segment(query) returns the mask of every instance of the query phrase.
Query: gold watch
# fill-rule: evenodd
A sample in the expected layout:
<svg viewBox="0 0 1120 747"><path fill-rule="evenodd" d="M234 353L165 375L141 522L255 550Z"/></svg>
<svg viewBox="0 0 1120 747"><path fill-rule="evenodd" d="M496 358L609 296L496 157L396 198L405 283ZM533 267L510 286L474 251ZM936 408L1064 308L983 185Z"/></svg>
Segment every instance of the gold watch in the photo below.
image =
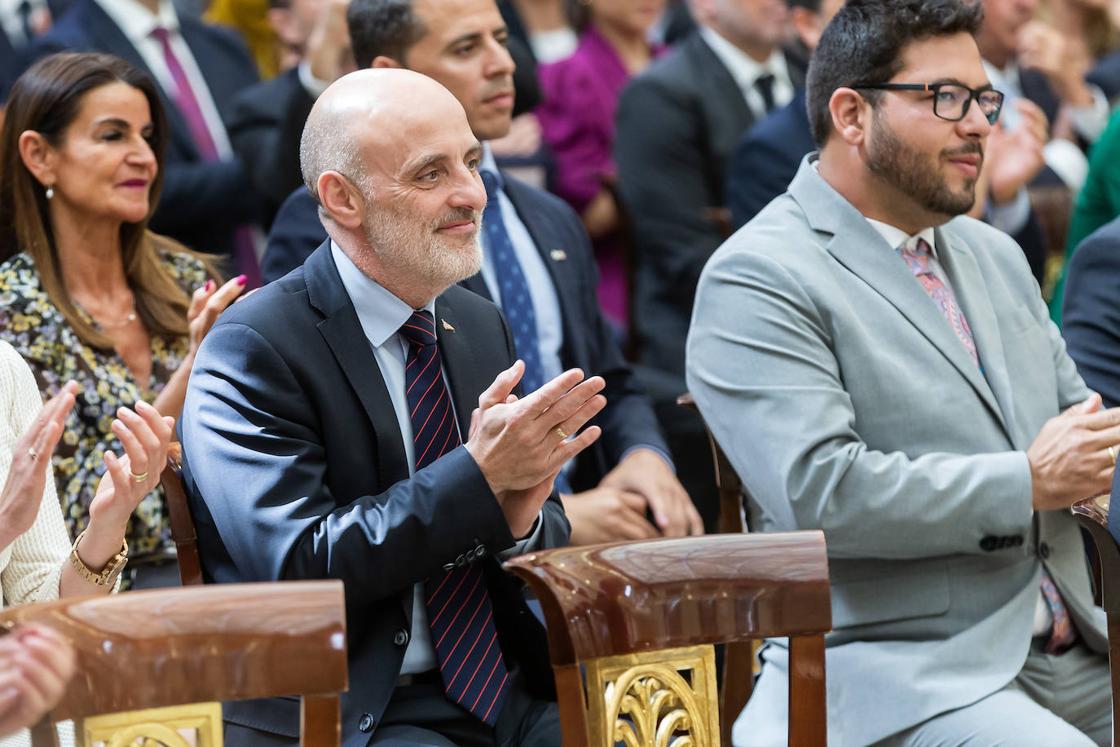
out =
<svg viewBox="0 0 1120 747"><path fill-rule="evenodd" d="M122 548L119 553L110 558L102 570L98 572L91 569L83 562L78 554L78 547L85 534L84 529L75 540L70 556L70 563L79 574L88 582L100 586L109 586L113 585L117 577L126 565L128 558L127 541L122 541Z"/></svg>

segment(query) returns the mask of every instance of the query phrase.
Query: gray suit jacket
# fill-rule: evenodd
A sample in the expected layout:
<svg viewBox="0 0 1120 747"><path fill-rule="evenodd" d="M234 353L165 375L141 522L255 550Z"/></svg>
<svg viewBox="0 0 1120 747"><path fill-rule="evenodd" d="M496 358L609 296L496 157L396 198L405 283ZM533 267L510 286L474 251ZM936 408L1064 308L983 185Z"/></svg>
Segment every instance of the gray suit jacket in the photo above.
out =
<svg viewBox="0 0 1120 747"><path fill-rule="evenodd" d="M974 333L982 369L978 369L939 311L902 261L858 211L818 175L809 156L787 191L717 250L701 276L687 347L687 382L709 424L744 480L755 530L824 529L829 547L834 630L827 640L829 737L833 747L869 744L936 715L976 701L1013 680L1028 655L1042 564L1053 576L1087 645L1098 652L1106 649L1101 612L1094 608L1082 538L1069 512L1032 512L1030 467L1024 452L1045 422L1088 394L1042 301L1022 253L1008 236L970 218L957 218L936 229L936 252ZM788 653L780 643L769 648L758 689L745 710L736 744L749 732L751 745L784 744Z"/></svg>

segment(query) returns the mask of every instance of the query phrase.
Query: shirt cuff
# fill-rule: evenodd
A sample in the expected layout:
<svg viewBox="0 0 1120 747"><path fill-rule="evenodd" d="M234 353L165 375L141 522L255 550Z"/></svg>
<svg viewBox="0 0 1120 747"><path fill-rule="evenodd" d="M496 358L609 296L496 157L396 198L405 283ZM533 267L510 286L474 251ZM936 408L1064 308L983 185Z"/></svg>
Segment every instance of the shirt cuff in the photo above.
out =
<svg viewBox="0 0 1120 747"><path fill-rule="evenodd" d="M523 539L519 540L511 547L501 551L497 554L500 560L504 561L533 550L539 549L542 523L542 514L539 512L532 529L528 536Z"/></svg>
<svg viewBox="0 0 1120 747"><path fill-rule="evenodd" d="M297 71L298 80L305 90L313 99L317 99L326 89L330 85L330 81L324 81L315 77L311 71L309 60L303 60L298 64Z"/></svg>
<svg viewBox="0 0 1120 747"><path fill-rule="evenodd" d="M1107 126L1109 120L1110 110L1108 99L1098 86L1091 84L1087 84L1093 98L1093 103L1087 106L1075 107L1070 107L1070 114L1072 123L1077 134L1090 143L1094 143L1101 135Z"/></svg>
<svg viewBox="0 0 1120 747"><path fill-rule="evenodd" d="M662 458L673 473L676 474L676 470L675 465L670 455L665 451L658 447L650 445L637 445L631 447L625 451L619 461L622 461L633 452L637 450L647 450L652 452Z"/></svg>
<svg viewBox="0 0 1120 747"><path fill-rule="evenodd" d="M1029 197L1025 188L1021 188L1012 200L1004 204L997 204L989 199L987 207L986 223L1007 234L1014 235L1020 232L1026 225L1029 219L1031 207Z"/></svg>

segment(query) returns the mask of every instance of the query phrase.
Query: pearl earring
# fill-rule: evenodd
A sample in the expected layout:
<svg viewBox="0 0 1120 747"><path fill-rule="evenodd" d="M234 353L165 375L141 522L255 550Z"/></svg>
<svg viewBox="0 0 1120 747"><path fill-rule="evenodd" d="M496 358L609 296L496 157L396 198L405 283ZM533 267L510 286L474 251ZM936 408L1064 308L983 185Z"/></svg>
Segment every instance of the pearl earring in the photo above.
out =
<svg viewBox="0 0 1120 747"><path fill-rule="evenodd" d="M49 186L46 188L45 195L46 199L49 200L53 199L54 195L54 191L53 186Z"/></svg>

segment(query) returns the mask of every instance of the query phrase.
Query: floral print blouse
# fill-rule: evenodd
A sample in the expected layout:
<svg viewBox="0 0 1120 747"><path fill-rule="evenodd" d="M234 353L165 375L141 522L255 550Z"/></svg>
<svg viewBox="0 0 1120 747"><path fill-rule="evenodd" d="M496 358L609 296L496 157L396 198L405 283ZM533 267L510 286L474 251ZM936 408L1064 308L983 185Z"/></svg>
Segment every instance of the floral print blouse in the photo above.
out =
<svg viewBox="0 0 1120 747"><path fill-rule="evenodd" d="M74 379L81 387L52 462L64 519L72 539L87 526L89 505L105 469L102 456L107 449L123 455L121 444L109 428L120 406L131 406L141 399L151 404L188 353L189 341L186 335L175 339L151 335L152 370L150 380L141 386L116 351L92 348L80 339L43 290L32 258L23 252L0 264L0 337L10 343L31 367L44 401L55 395L68 380ZM169 518L162 486L144 498L130 520L126 535L131 560L167 554L172 551ZM185 253L160 252L167 269L189 295L209 279L202 263Z"/></svg>

